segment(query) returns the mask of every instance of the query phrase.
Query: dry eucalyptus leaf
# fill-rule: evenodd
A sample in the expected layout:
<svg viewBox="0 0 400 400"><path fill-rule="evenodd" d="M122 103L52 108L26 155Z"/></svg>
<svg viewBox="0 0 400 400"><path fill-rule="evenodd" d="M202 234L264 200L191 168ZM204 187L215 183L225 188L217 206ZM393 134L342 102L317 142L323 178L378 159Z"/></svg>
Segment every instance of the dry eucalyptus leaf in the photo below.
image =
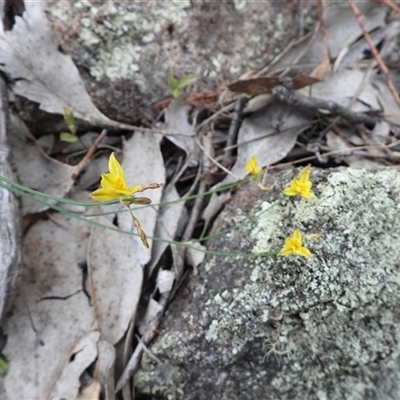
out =
<svg viewBox="0 0 400 400"><path fill-rule="evenodd" d="M339 71L331 75L330 78L325 81L319 82L313 85L311 92L312 97L326 100L333 101L344 107L348 107L350 102L359 89L360 87L362 89L357 98L351 107L351 110L357 112L365 112L375 110L381 110L376 91L368 80L364 83L365 72L360 70L352 69L354 70L347 70ZM310 92L308 88L299 89L299 93L310 97Z"/></svg>
<svg viewBox="0 0 400 400"><path fill-rule="evenodd" d="M127 329L130 321L135 315L140 295L143 276L143 266L149 262L151 251L145 248L138 237L117 232L101 227L94 227L92 233L88 255L89 277L91 286L92 300L102 339L114 344L119 341ZM136 184L165 183L165 169L160 147L161 135L152 135L136 132L131 138L123 143L124 157L122 164L129 187ZM157 219L159 205L148 207L131 205L131 209L148 236L153 235ZM130 213L125 212L118 214L118 227L122 230L135 233ZM162 195L162 188L140 192L138 196L149 197L155 204L159 203ZM98 217L96 221L108 226L116 228L110 221L113 217ZM121 204L113 207L102 207L103 211L123 209ZM149 240L150 246L153 241Z"/></svg>
<svg viewBox="0 0 400 400"><path fill-rule="evenodd" d="M268 74L279 74L289 68L289 72L292 68L296 73L310 73L315 67L321 63L324 57L324 48L321 35L318 29L314 29L314 30L301 38L295 42L290 43L288 47L274 60L268 68Z"/></svg>
<svg viewBox="0 0 400 400"><path fill-rule="evenodd" d="M101 174L108 170L108 166L109 156L105 154L99 154L99 156L91 160L90 162L79 177L79 180L77 184L78 187L84 190L95 185L99 183L99 178Z"/></svg>
<svg viewBox="0 0 400 400"><path fill-rule="evenodd" d="M365 55L371 52L370 44L363 39L353 42L349 42L346 47L345 45L335 60L334 69L335 71L354 67L359 63L361 65L365 65ZM396 54L394 49L397 41L397 35L399 27L399 22L395 20L378 28L371 32L370 33L370 37L373 44L378 48L383 47L380 53L382 58L384 58L384 53ZM390 61L386 64L391 65ZM389 42L390 46L386 46Z"/></svg>
<svg viewBox="0 0 400 400"><path fill-rule="evenodd" d="M197 275L197 270L198 266L202 263L205 257L205 253L206 247L197 242L193 243L189 242L191 246L191 248L187 248L186 256L186 260L188 264L192 266L194 270L194 274ZM194 249L197 248L198 250Z"/></svg>
<svg viewBox="0 0 400 400"><path fill-rule="evenodd" d="M38 138L36 143L41 147L46 154L50 154L53 150L55 142L55 135L51 134L47 134L49 135L40 136L42 137Z"/></svg>
<svg viewBox="0 0 400 400"><path fill-rule="evenodd" d="M122 163L129 184L143 184L156 183L165 184L165 169L164 160L160 148L160 143L162 136L158 134L151 134L139 132L135 132L133 136L128 140L124 141L123 147L124 157ZM163 188L148 190L137 194L138 197L142 196L150 198L153 204L149 207L137 206L132 205L131 208L135 216L141 222L143 230L149 237L154 235L155 228L158 216L159 204L162 198ZM134 237L134 241L137 242L136 255L138 262L143 266L150 261L151 251L145 248L138 238ZM121 229L132 230L132 221L129 215L125 214L123 218L119 218L119 225ZM152 245L152 238L147 239L151 248Z"/></svg>
<svg viewBox="0 0 400 400"><path fill-rule="evenodd" d="M324 6L324 12L323 16L328 42L330 57L334 60L343 49L348 47L362 35L359 25L350 8L348 2L326 2ZM324 57L324 48L322 40L322 36L317 28L311 33L291 44L282 52L282 56L278 58L268 70L268 73L280 73L287 68L293 69L297 73L309 73L323 61ZM364 23L368 32L385 25L386 8L376 2L370 0L357 3L360 10L364 17Z"/></svg>
<svg viewBox="0 0 400 400"><path fill-rule="evenodd" d="M10 363L10 369L5 378L5 389L9 399L29 399L74 398L77 394L80 376L84 368L93 362L97 354L95 350L98 337L94 315L90 300L84 290L82 265L85 265L88 234L88 225L76 219L60 214L52 216L57 222L50 220L37 222L27 233L23 241L22 272L10 315L4 322L3 328L7 336L7 345L3 351Z"/></svg>
<svg viewBox="0 0 400 400"><path fill-rule="evenodd" d="M88 150L99 136L99 134L95 132L91 132L89 131L79 136L79 140L74 142L62 142L60 147L61 147L59 151L63 154L69 154L81 152L87 152Z"/></svg>
<svg viewBox="0 0 400 400"><path fill-rule="evenodd" d="M310 83L312 84L315 83L321 80L326 80L331 75L332 71L329 55L327 54L326 53L323 59L320 64L317 65L314 70L310 73L309 78L311 79L315 78L315 82ZM302 87L298 87L299 90Z"/></svg>
<svg viewBox="0 0 400 400"><path fill-rule="evenodd" d="M106 395L105 398L108 399L114 399L114 366L116 355L116 351L113 345L106 341L100 340L98 344L98 360L97 360L99 371L99 381Z"/></svg>
<svg viewBox="0 0 400 400"><path fill-rule="evenodd" d="M259 165L263 167L270 165L279 161L287 155L293 147L297 139L298 134L308 123L308 119L306 113L294 109L277 101L272 104L256 112L244 120L239 131L238 140L238 158L231 172L240 178L244 178L247 174L244 168L251 157L255 156L258 160ZM229 174L223 183L226 184L234 181Z"/></svg>
<svg viewBox="0 0 400 400"><path fill-rule="evenodd" d="M161 294L167 292L171 291L173 285L175 280L175 273L171 271L167 270L162 270L161 268L158 273L156 281L158 290Z"/></svg>
<svg viewBox="0 0 400 400"><path fill-rule="evenodd" d="M62 163L50 157L46 154L42 152L23 135L24 128L18 119L14 117L11 118L12 128L12 135L10 135L10 144L20 183L29 188L34 189L47 194L63 198L71 189L75 180L72 179L73 167ZM24 215L41 212L49 208L47 206L22 197L22 210ZM55 200L46 199L47 203L56 204Z"/></svg>
<svg viewBox="0 0 400 400"><path fill-rule="evenodd" d="M176 275L176 278L179 282L179 280L182 276L184 271L185 258L186 248L183 247L178 245L171 245L171 251L173 263L173 266L172 271L174 271Z"/></svg>
<svg viewBox="0 0 400 400"><path fill-rule="evenodd" d="M181 135L167 135L166 137L173 143L187 153L187 155L192 157L192 165L197 165L199 156L200 155L199 148L195 141L195 134L192 127L188 121L188 111L191 107L184 104L178 99L174 99L168 106L165 111L165 119L164 130L181 133Z"/></svg>
<svg viewBox="0 0 400 400"><path fill-rule="evenodd" d="M208 203L206 207L202 213L202 217L204 220L204 226L203 230L202 235L207 231L211 221L212 221L222 208L224 204L231 199L231 195L228 191L228 193L224 193L220 194L214 193L212 194Z"/></svg>
<svg viewBox="0 0 400 400"><path fill-rule="evenodd" d="M252 113L264 107L269 104L275 100L275 96L271 94L266 94L262 95L259 95L251 98L246 105L243 111L245 113Z"/></svg>
<svg viewBox="0 0 400 400"><path fill-rule="evenodd" d="M132 236L97 226L93 226L88 251L88 280L90 285L91 301L94 308L98 327L101 333L101 339L113 344L117 343L125 333L132 318L135 314L141 291L143 276L143 271L138 259ZM96 222L115 228L105 217L97 217ZM123 214L128 218L129 214Z"/></svg>
<svg viewBox="0 0 400 400"><path fill-rule="evenodd" d="M138 320L138 330L141 335L145 332L149 325L153 323L160 315L164 310L164 308L162 305L152 298L150 298L150 300L147 306L145 314Z"/></svg>
<svg viewBox="0 0 400 400"><path fill-rule="evenodd" d="M245 93L249 95L257 95L268 94L272 93L272 89L281 84L283 79L279 77L256 77L256 78L244 80L239 80L229 85L228 88L233 91ZM296 90L313 84L319 81L316 76L312 77L304 74L300 74L292 78L293 80L293 89Z"/></svg>
<svg viewBox="0 0 400 400"><path fill-rule="evenodd" d="M161 205L158 215L156 227L154 233L155 237L167 240L174 240L176 235L181 215L185 207L185 201L181 201L170 204ZM150 263L146 266L149 276L150 276L160 259L162 255L169 245L168 243L160 241L154 241L152 249L152 255ZM166 203L175 201L180 199L179 195L174 185L167 185L160 203Z"/></svg>
<svg viewBox="0 0 400 400"><path fill-rule="evenodd" d="M350 154L352 150L356 150L356 148L354 147L341 136L331 131L327 135L327 143L329 147L330 151L342 150L343 152L340 159L345 161L350 167L357 168L363 168L371 170L382 167L382 164L372 158L368 158L357 155L346 155L345 151L348 150ZM345 129L341 128L340 129L345 136Z"/></svg>
<svg viewBox="0 0 400 400"><path fill-rule="evenodd" d="M9 31L4 30L3 24L0 20L0 57L1 61L0 68L8 77L12 83L13 92L40 104L40 108L50 113L63 114L63 108L68 107L76 117L95 124L113 125L114 121L107 118L95 107L86 91L77 69L71 58L58 50L58 44L53 35L48 21L43 9L47 2L38 2L26 1L25 10L22 17L16 16L13 29Z"/></svg>
<svg viewBox="0 0 400 400"><path fill-rule="evenodd" d="M323 16L326 30L330 54L331 58L336 58L343 48L356 41L362 34L360 27L350 7L348 2L339 3L339 2L326 4ZM356 2L358 7L363 16L363 24L368 32L385 25L386 8L377 2L369 0L369 1Z"/></svg>
<svg viewBox="0 0 400 400"><path fill-rule="evenodd" d="M51 394L51 398L56 399L67 399L74 398L79 391L80 383L79 378L82 374L95 360L97 356L97 344L100 336L98 331L94 331L86 334L74 347L70 353L70 361L65 366L59 379L56 384L54 389Z"/></svg>
<svg viewBox="0 0 400 400"><path fill-rule="evenodd" d="M382 107L382 111L385 120L391 123L396 125L400 125L400 110L399 106L393 96L385 81L381 77L377 77L377 78L373 80L373 86L376 91L379 103Z"/></svg>
<svg viewBox="0 0 400 400"><path fill-rule="evenodd" d="M78 395L75 399L76 400L97 400L100 398L101 386L100 382L98 381L99 380L93 379L89 385L82 389Z"/></svg>

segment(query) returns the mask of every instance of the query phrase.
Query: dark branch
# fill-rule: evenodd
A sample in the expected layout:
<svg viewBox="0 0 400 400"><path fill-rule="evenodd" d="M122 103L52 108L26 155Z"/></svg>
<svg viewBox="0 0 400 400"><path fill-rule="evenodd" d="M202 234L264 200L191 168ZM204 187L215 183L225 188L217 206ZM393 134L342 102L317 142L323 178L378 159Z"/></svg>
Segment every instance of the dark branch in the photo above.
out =
<svg viewBox="0 0 400 400"><path fill-rule="evenodd" d="M367 128L372 129L376 123L376 119L360 112L354 112L345 107L342 106L333 101L330 101L304 96L294 92L292 88L292 81L290 78L286 78L281 85L275 87L272 92L278 99L292 106L314 110L322 109L330 111L332 115L339 116L343 118L352 124L357 124L361 123L365 124Z"/></svg>

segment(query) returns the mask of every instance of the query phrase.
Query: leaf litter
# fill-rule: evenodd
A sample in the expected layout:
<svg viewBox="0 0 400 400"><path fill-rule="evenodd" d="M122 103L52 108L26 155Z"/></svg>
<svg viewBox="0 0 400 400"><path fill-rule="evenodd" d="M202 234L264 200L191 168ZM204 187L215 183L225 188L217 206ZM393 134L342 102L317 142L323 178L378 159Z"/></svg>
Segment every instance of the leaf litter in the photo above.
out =
<svg viewBox="0 0 400 400"><path fill-rule="evenodd" d="M139 361L145 345L151 341L168 303L184 278L189 265L196 271L201 265L206 247L190 240L202 237L230 194L214 195L197 212L194 226L188 226L195 210L195 201L188 196L237 181L247 176L244 167L251 157L256 156L260 166L272 169L300 162L311 157L317 164L344 165L371 168L392 164L398 150L399 107L369 52L369 47L347 2L326 5L319 22L324 24L286 48L269 66L228 86L239 94L216 90L217 96L193 109L181 98L172 99L165 110L162 128L178 134L165 136L155 133L137 131L129 138L118 143L123 149L122 165L131 184L154 182L166 184L163 190L145 192L154 204L133 210L149 237L150 250L146 250L135 235L121 235L114 228L134 233L131 217L119 205L98 207L79 211L82 218L93 212L110 213L91 218L97 225L54 211L47 214L48 219L36 221L24 235L22 273L10 316L5 320L3 328L9 337L4 352L11 365L5 380L5 390L8 398L98 398L100 389L105 391L107 398L115 398L114 379L126 397L125 386ZM61 115L65 106L69 107L76 117L97 125L120 127L124 125L110 120L95 108L70 57L59 52L42 7L37 3L27 2L23 18L17 17L12 31L0 30L0 68L10 79L14 93L40 103L42 109ZM94 176L79 180L79 187L75 187L74 167L42 152L39 146L29 143L29 134L14 118L12 135L14 156L20 181L26 186L60 197L88 198ZM308 108L276 100L276 89L283 85L286 77L293 78L294 90L306 98L326 100L377 119L375 127L369 129L359 124L355 127L328 107ZM375 45L381 44L383 55L398 37L398 21L386 19L387 8L375 2L367 1L359 4L367 31L373 31L372 40ZM225 132L235 116L233 104L241 95L249 100L234 138L233 155L224 158L224 148L216 141L206 150L201 145L203 136L212 131ZM24 214L40 213L50 208L22 198ZM99 150L94 163L86 168L104 172L106 146ZM80 381L90 365L95 365L90 384L81 386ZM134 327L141 335L141 342L132 348ZM124 366L116 355L122 343L125 350ZM191 245L190 250L179 247L174 240ZM178 148L184 151L186 161L176 154ZM398 91L399 79L390 71ZM121 368L116 376L115 364L119 362Z"/></svg>

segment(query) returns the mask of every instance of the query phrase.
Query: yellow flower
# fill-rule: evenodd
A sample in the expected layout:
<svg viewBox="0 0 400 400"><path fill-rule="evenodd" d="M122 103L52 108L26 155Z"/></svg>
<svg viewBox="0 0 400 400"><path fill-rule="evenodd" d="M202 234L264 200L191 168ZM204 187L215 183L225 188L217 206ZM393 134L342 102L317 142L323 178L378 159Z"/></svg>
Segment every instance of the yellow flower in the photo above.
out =
<svg viewBox="0 0 400 400"><path fill-rule="evenodd" d="M102 174L102 178L100 184L102 187L91 193L91 197L96 201L102 202L117 199L127 208L131 216L134 225L141 240L146 248L149 248L146 235L141 226L139 220L135 217L130 208L131 204L151 204L151 199L144 197L137 197L133 196L134 193L143 191L149 189L155 189L160 187L163 185L155 182L144 186L138 185L127 187L125 172L120 164L112 153L109 159L109 173Z"/></svg>
<svg viewBox="0 0 400 400"><path fill-rule="evenodd" d="M285 240L285 244L284 246L279 253L279 255L284 256L290 255L291 254L295 254L306 257L310 257L312 255L311 254L310 250L305 247L302 246L302 237L301 233L299 229L298 229L296 230L295 230L292 237L286 237Z"/></svg>
<svg viewBox="0 0 400 400"><path fill-rule="evenodd" d="M294 196L299 195L305 198L311 199L315 196L311 191L312 183L309 179L311 173L310 164L302 169L296 179L291 180L289 188L284 189L283 193L288 196Z"/></svg>
<svg viewBox="0 0 400 400"><path fill-rule="evenodd" d="M109 173L102 174L102 178L100 183L101 187L90 194L94 200L99 202L112 200L120 198L126 198L137 192L143 191L143 187L141 185L137 185L129 187L127 187L125 173L122 167L115 157L113 152L109 159Z"/></svg>
<svg viewBox="0 0 400 400"><path fill-rule="evenodd" d="M245 169L249 174L254 175L258 175L262 170L262 168L258 165L258 161L256 157L254 156L252 157L251 157L247 164L246 163Z"/></svg>

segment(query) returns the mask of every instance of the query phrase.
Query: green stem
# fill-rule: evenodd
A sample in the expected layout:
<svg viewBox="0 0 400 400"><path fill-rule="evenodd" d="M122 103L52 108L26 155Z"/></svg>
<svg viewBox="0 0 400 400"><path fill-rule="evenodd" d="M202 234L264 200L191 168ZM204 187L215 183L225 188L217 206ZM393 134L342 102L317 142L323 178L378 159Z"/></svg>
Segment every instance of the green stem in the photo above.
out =
<svg viewBox="0 0 400 400"><path fill-rule="evenodd" d="M3 355L0 355L0 367L3 371L7 373L9 369L9 364L8 362Z"/></svg>
<svg viewBox="0 0 400 400"><path fill-rule="evenodd" d="M89 207L109 205L112 204L117 204L120 200L119 198L114 200L92 203L94 202L78 202L73 200L61 198L51 195L32 189L26 187L1 176L0 175L0 180L11 186L16 188L23 192L29 193L34 195L40 197L53 200L62 203L73 205ZM163 206L173 204L184 201L195 199L201 196L206 196L215 193L221 192L248 182L249 180L245 179L235 183L223 186L222 187L199 194L182 197L183 198L162 203L153 203L148 205L144 205L139 207L132 208L133 212L137 209L142 209L148 207ZM93 216L107 215L106 213L102 214L94 214ZM8 185L0 185L2 187L9 189Z"/></svg>
<svg viewBox="0 0 400 400"><path fill-rule="evenodd" d="M265 213L265 212L269 211L274 207L282 203L286 198L287 197L281 197L281 198L277 200L277 201L267 208L246 219L240 223L224 230L215 233L204 237L203 238L195 239L191 240L194 242L202 242L213 238L218 237L237 229L255 220Z"/></svg>
<svg viewBox="0 0 400 400"><path fill-rule="evenodd" d="M83 206L88 207L92 207L100 205L105 205L116 204L120 201L118 199L110 201L98 203L93 203L79 202L54 196L32 189L28 188L1 176L0 177L0 181L4 182L8 185L0 184L0 186L12 191L11 186L19 190L21 195L26 192L39 197L48 199L56 201L62 203ZM10 185L11 187L6 186ZM37 200L32 199L35 201Z"/></svg>
<svg viewBox="0 0 400 400"><path fill-rule="evenodd" d="M8 190L18 195L22 195L29 199L44 205L54 210L82 221L88 224L131 236L138 236L138 234L133 232L124 230L111 226L99 223L90 219L89 217L83 216L65 209L56 205L51 204L43 200L34 197L15 187L7 187L4 185L0 184L0 187L4 187ZM277 255L280 252L251 253L238 253L220 252L216 251L199 249L199 248L188 243L148 236L148 238L154 241L175 245L201 252L210 255L241 258L253 258L271 256Z"/></svg>

